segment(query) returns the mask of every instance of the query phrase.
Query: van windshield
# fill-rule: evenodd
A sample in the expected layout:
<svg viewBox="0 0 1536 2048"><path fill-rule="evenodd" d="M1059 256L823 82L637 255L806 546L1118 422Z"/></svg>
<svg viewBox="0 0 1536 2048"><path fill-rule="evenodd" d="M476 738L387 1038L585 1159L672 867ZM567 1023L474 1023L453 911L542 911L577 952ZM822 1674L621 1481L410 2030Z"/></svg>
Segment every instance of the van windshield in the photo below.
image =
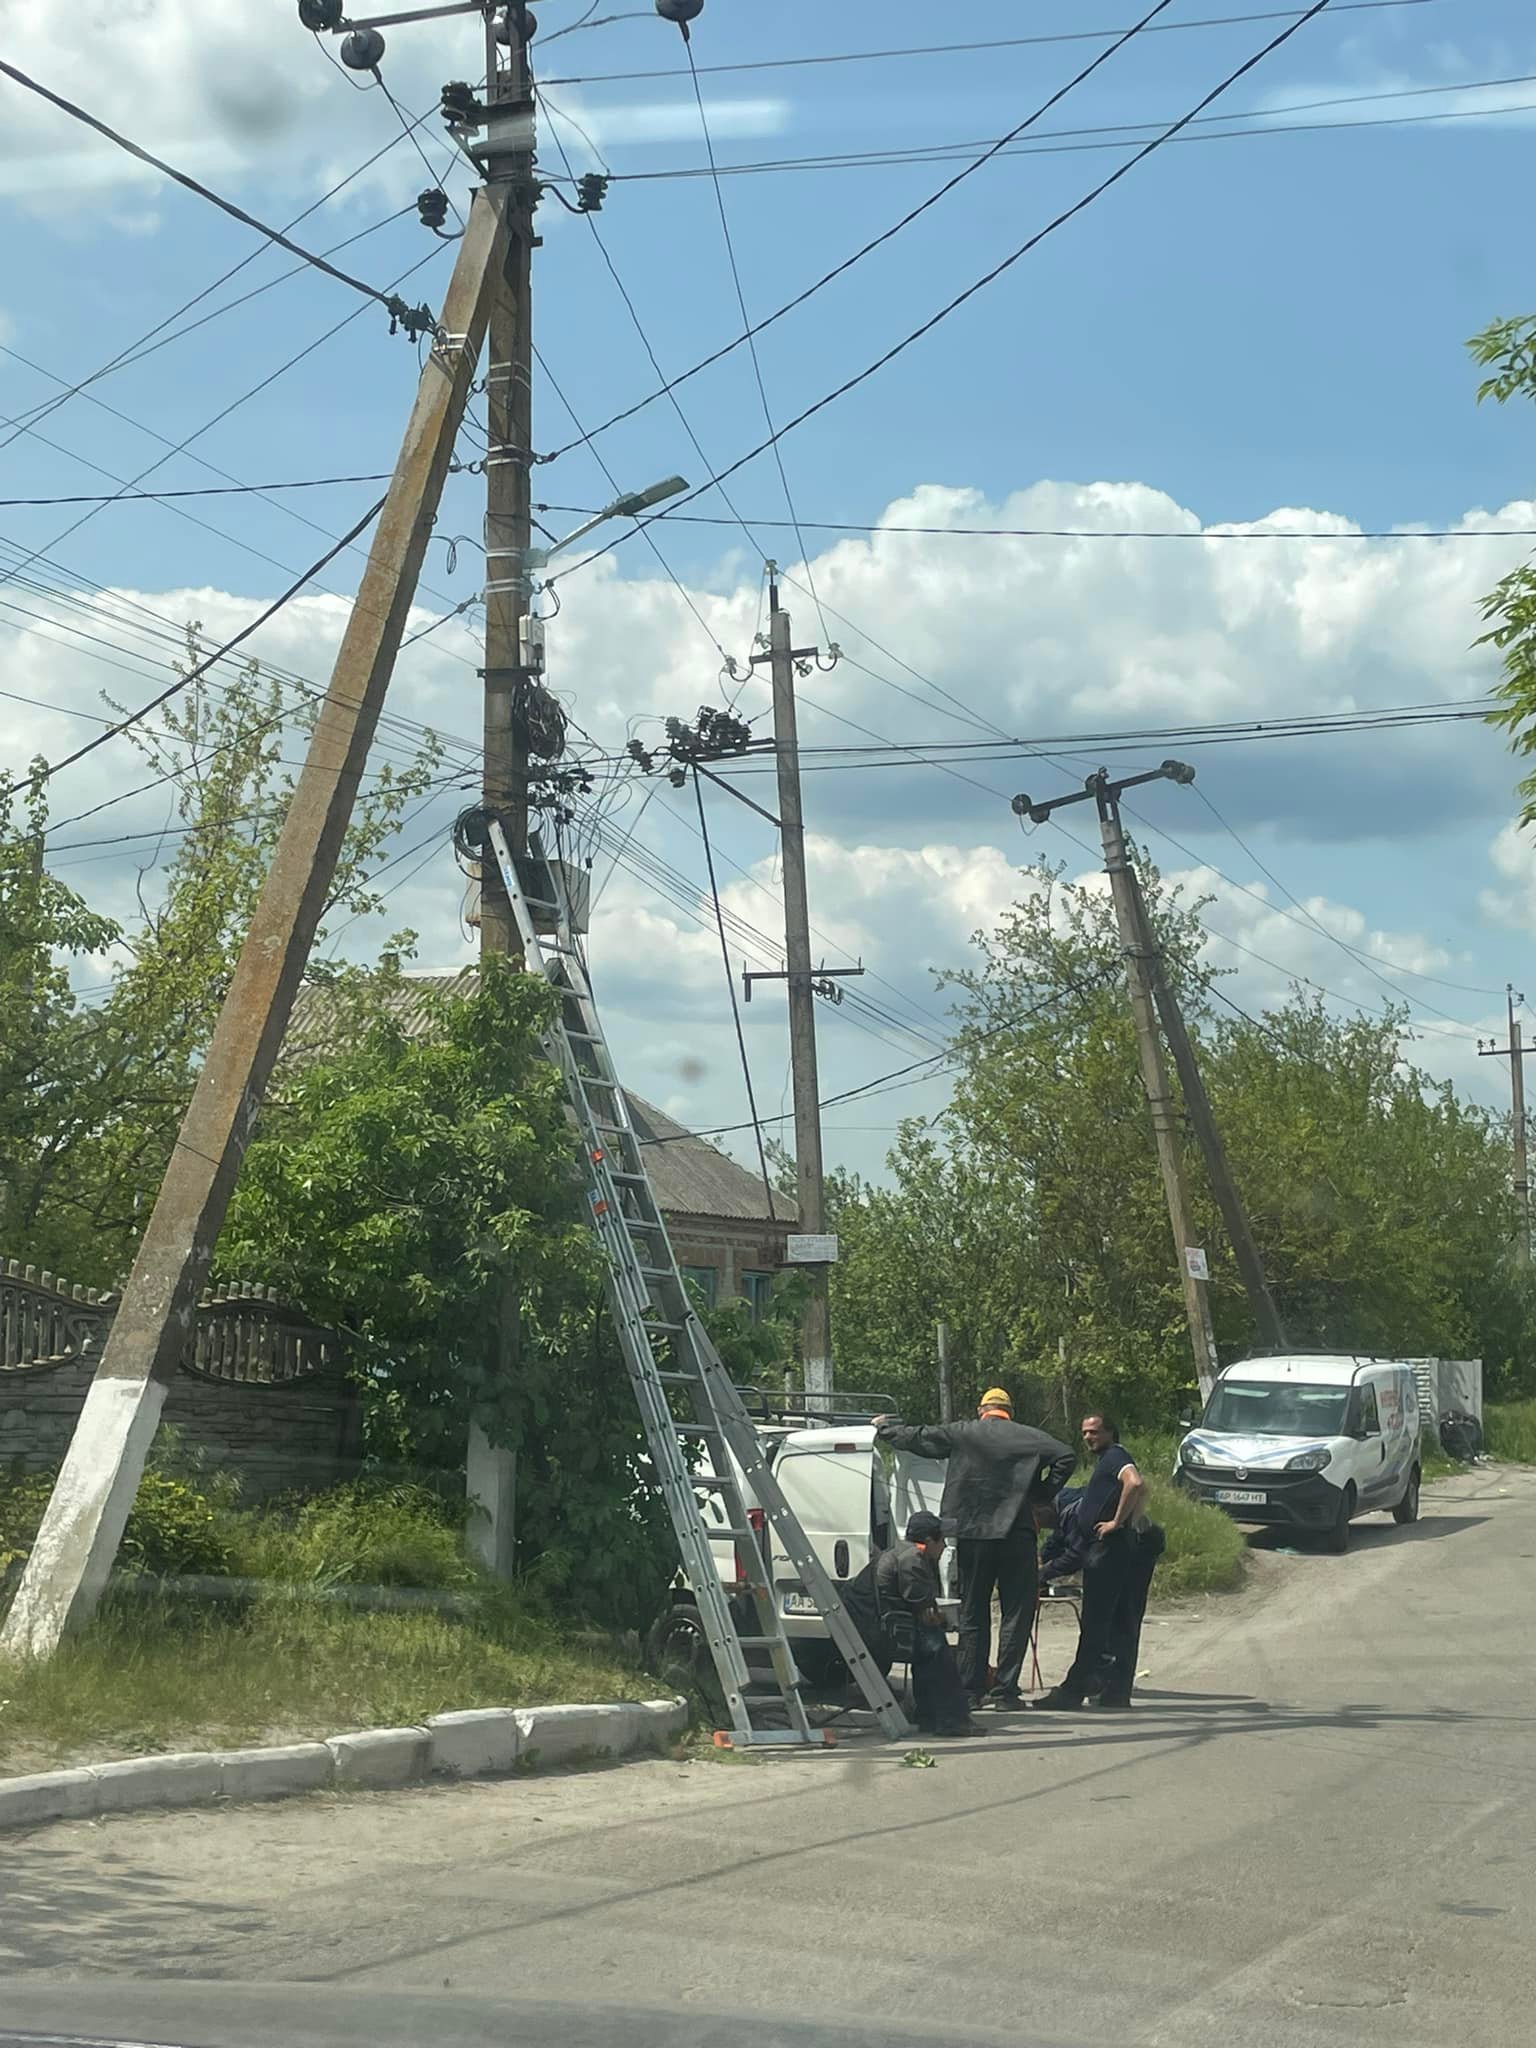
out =
<svg viewBox="0 0 1536 2048"><path fill-rule="evenodd" d="M1337 1435L1342 1432L1350 1391L1347 1387L1307 1385L1301 1383L1224 1381L1214 1391L1202 1422L1206 1429L1233 1433L1312 1437Z"/></svg>

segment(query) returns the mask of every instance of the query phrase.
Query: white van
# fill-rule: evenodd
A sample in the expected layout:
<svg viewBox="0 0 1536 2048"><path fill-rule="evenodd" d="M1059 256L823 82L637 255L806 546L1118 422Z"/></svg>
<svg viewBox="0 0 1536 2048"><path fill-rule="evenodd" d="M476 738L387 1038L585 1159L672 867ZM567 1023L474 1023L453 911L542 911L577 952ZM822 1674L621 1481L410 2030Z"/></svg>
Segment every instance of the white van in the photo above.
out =
<svg viewBox="0 0 1536 2048"><path fill-rule="evenodd" d="M759 1433L776 1478L819 1559L834 1582L855 1578L871 1557L900 1537L911 1514L923 1510L939 1512L946 1467L876 1445L874 1427L862 1421L805 1427L759 1426ZM841 1674L842 1662L792 1562L775 1540L768 1555L770 1578L785 1629L804 1677L816 1685L831 1682ZM670 1589L668 1606L651 1634L649 1648L660 1669L671 1661L703 1671L709 1660L692 1587L680 1571ZM739 1589L738 1627L751 1633L752 1609L747 1587L747 1563L736 1540L723 1536L712 1540L719 1576L728 1589ZM749 1521L768 1550L766 1519L739 1472ZM956 1619L954 1552L950 1546L943 1561L947 1619ZM726 1513L717 1493L705 1492L699 1498L706 1517L724 1523Z"/></svg>
<svg viewBox="0 0 1536 2048"><path fill-rule="evenodd" d="M1358 1514L1385 1509L1402 1525L1418 1520L1420 1492L1420 1420L1414 1370L1405 1362L1350 1355L1298 1356L1251 1359L1225 1368L1198 1424L1181 1441L1175 1480L1186 1492L1241 1521L1319 1533L1333 1551L1347 1549L1350 1523Z"/></svg>

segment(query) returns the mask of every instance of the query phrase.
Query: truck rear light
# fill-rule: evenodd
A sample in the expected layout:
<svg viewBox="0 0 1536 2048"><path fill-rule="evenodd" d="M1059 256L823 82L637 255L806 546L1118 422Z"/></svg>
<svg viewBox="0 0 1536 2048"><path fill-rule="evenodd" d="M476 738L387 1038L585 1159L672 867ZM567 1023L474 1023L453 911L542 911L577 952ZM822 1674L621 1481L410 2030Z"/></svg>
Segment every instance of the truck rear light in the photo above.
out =
<svg viewBox="0 0 1536 2048"><path fill-rule="evenodd" d="M747 1510L748 1523L756 1537L759 1550L766 1563L766 1513L761 1507L754 1507ZM749 1583L749 1574L741 1543L735 1544L736 1586L743 1587Z"/></svg>

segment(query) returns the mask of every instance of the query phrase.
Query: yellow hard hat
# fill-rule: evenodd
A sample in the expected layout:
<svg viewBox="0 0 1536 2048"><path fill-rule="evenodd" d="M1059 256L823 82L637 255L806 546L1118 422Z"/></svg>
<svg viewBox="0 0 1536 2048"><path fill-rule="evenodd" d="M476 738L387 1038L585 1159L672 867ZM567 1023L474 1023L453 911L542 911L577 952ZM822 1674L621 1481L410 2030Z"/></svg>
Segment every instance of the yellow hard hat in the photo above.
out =
<svg viewBox="0 0 1536 2048"><path fill-rule="evenodd" d="M981 1408L992 1408L1005 1410L1011 1414L1013 1407L1011 1396L1001 1387L992 1387L984 1393L979 1404Z"/></svg>

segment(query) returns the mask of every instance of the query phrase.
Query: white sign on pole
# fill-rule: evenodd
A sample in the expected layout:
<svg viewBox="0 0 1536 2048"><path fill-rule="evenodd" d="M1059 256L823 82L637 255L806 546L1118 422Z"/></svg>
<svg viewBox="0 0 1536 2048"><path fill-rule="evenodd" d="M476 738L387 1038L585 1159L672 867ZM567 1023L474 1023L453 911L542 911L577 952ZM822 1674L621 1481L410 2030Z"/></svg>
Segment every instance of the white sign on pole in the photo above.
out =
<svg viewBox="0 0 1536 2048"><path fill-rule="evenodd" d="M839 1262L839 1242L836 1234L792 1234L787 1237L786 1252L788 1262L792 1264L827 1264Z"/></svg>
<svg viewBox="0 0 1536 2048"><path fill-rule="evenodd" d="M1198 1247L1186 1247L1184 1253L1186 1268L1190 1277L1203 1282L1209 1280L1209 1270L1206 1250Z"/></svg>

